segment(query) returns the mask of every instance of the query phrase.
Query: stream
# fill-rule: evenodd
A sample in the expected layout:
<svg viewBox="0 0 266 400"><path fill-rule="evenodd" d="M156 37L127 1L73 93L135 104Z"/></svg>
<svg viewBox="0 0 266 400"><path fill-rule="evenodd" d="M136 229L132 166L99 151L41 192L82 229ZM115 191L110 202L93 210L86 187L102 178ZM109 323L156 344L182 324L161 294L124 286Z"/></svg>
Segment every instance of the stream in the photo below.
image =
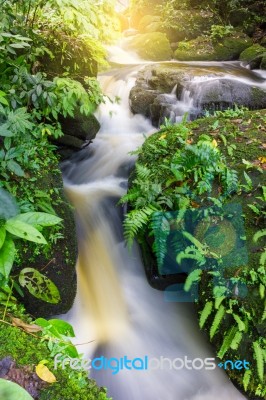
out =
<svg viewBox="0 0 266 400"><path fill-rule="evenodd" d="M139 358L138 366L145 357L154 359L163 357L163 368L131 369L122 368L117 374L111 369L90 369L90 375L102 386L107 387L109 396L116 400L220 400L239 400L244 398L228 379L224 371L218 367L214 369L196 368L171 368L169 363L174 359L214 358L214 352L203 333L199 330L196 313L193 304L168 302L164 299L164 293L151 288L147 282L138 246L135 244L131 252L127 248L123 238L122 220L123 216L123 208L117 206L118 199L127 191L127 180L130 169L136 158L128 153L143 144L145 137L155 131L149 120L140 115L132 115L129 108L129 93L135 82L137 73L143 66L139 59L120 50L112 59L118 66L99 77L104 93L113 98L118 95L121 100L117 103L105 102L96 113L102 128L93 142L62 165L66 192L75 208L79 248L79 256L77 264L78 290L73 307L63 318L73 325L77 336L76 343L91 343L79 345L78 349L87 360L102 357L119 359L125 356L129 359ZM230 63L203 63L206 70L219 69L221 74L242 80L258 79L258 74L246 70L246 76L238 77L244 69L238 65L230 67ZM181 114L190 110L192 99L186 92L179 105ZM204 75L197 80L204 81Z"/></svg>

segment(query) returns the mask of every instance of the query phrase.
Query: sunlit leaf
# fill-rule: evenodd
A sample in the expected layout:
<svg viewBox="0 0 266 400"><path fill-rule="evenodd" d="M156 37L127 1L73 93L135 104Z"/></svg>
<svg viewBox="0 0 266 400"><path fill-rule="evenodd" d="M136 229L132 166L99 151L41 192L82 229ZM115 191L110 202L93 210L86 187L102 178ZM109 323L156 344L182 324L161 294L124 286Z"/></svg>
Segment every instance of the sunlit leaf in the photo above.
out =
<svg viewBox="0 0 266 400"><path fill-rule="evenodd" d="M52 372L43 364L38 364L35 369L35 371L39 378L44 381L48 383L52 383L56 382L56 378Z"/></svg>
<svg viewBox="0 0 266 400"><path fill-rule="evenodd" d="M56 304L60 301L60 294L55 284L48 278L35 269L33 268L24 268L20 273L19 278L19 282L22 287L26 287L31 294L35 297L49 303Z"/></svg>

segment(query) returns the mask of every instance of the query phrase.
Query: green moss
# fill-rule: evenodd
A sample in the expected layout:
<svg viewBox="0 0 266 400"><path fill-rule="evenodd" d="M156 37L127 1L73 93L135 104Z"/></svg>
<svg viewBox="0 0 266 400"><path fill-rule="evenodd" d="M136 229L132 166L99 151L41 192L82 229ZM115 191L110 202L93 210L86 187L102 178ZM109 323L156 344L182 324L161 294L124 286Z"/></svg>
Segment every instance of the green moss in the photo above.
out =
<svg viewBox="0 0 266 400"><path fill-rule="evenodd" d="M265 48L259 45L259 44L255 44L247 48L243 51L241 52L240 57L239 57L241 61L245 61L248 62L252 61L255 57L265 52Z"/></svg>
<svg viewBox="0 0 266 400"><path fill-rule="evenodd" d="M153 30L154 27L160 27L161 23L161 20L159 16L147 15L145 15L139 22L138 28L140 32L144 33L153 32L158 32L158 28L157 30Z"/></svg>
<svg viewBox="0 0 266 400"><path fill-rule="evenodd" d="M182 61L221 61L232 60L237 59L242 51L249 46L252 42L250 38L243 34L237 33L233 33L230 37L226 37L218 41L212 41L210 37L204 36L200 36L197 38L190 41L180 42L177 49L174 54L175 59Z"/></svg>
<svg viewBox="0 0 266 400"><path fill-rule="evenodd" d="M141 58L154 61L159 61L170 60L172 56L172 51L168 40L165 34L158 32L152 32L154 33L139 34L128 40L128 49L132 50L137 52Z"/></svg>
<svg viewBox="0 0 266 400"><path fill-rule="evenodd" d="M49 384L46 388L42 390L39 399L42 400L65 400L69 399L74 400L107 400L105 389L98 387L94 380L88 379L86 372L75 371L68 368L64 370L61 369L53 370L53 360L47 347L46 344L39 339L30 335L19 329L11 326L4 323L0 323L0 359L9 356L15 360L18 366L30 366L34 371L34 367L42 360L47 360L48 362L47 366L53 373L56 376L57 382L53 384Z"/></svg>

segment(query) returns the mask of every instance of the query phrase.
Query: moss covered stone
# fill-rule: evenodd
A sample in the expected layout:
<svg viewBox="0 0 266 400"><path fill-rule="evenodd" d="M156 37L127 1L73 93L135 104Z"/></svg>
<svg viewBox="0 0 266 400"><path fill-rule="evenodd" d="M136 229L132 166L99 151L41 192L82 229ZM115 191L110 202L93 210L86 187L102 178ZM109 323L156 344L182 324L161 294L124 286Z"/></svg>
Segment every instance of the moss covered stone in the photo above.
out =
<svg viewBox="0 0 266 400"><path fill-rule="evenodd" d="M0 322L0 359L9 356L15 361L18 366L27 366L28 369L34 371L36 365L43 360L47 360L47 366L55 376L57 381L48 385L40 391L39 400L107 400L106 390L97 386L95 381L88 378L86 372L75 371L66 366L64 370L59 367L54 371L54 362L48 349L46 343L35 335L35 337L17 328Z"/></svg>
<svg viewBox="0 0 266 400"><path fill-rule="evenodd" d="M209 37L205 36L201 36L195 39L188 41L180 42L177 49L174 54L174 58L181 61L222 61L233 60L237 59L242 51L251 45L252 41L248 36L242 33L233 33L230 37L226 37L218 41L214 41Z"/></svg>
<svg viewBox="0 0 266 400"><path fill-rule="evenodd" d="M233 313L241 316L244 325L240 327L241 339L240 344L229 346L224 356L220 356L220 360L248 360L251 367L251 374L249 383L246 390L243 381L244 371L226 369L230 379L251 399L265 398L266 390L265 384L259 375L257 365L257 357L254 352L253 342L259 342L261 347L265 351L264 339L266 334L265 317L265 296L261 291L261 281L248 278L252 269L254 274L259 273L260 258L264 251L265 239L261 238L257 243L253 240L254 234L265 227L265 202L261 200L263 192L262 187L266 185L266 165L264 155L266 110L257 111L231 110L212 117L199 119L189 123L184 128L173 125L165 128L151 136L145 141L139 156L139 162L147 167L167 190L163 193L168 197L170 189L174 193L176 189L176 183L167 188L167 183L173 177L170 170L165 167L176 153L178 129L189 129L189 143L196 143L201 135L209 135L227 159L227 165L237 171L239 180L243 185L247 185L246 173L252 183L252 189L237 190L227 201L227 206L240 206L241 213L244 217L244 233L243 238L248 255L245 259L239 257L237 249L232 250L229 236L233 241L232 225L226 235L231 263L229 267L223 268L215 287L225 285L229 282L233 282L238 291L234 290L226 297L221 298L222 304L226 311L218 330L211 340L218 354L225 337L233 326L238 327L239 320L234 319ZM207 302L214 301L213 286L213 275L204 270L200 286L198 308L200 313ZM150 238L146 237L144 248L144 258L148 273L154 274L154 255L152 254ZM204 328L209 335L218 307L213 310ZM251 208L255 206L262 211L257 213ZM241 292L242 283L247 291ZM240 222L236 221L234 227L238 228ZM157 280L165 277L157 275ZM218 294L216 300L223 296ZM159 147L163 139L164 145ZM169 284L179 283L173 281ZM266 276L261 274L262 279Z"/></svg>
<svg viewBox="0 0 266 400"><path fill-rule="evenodd" d="M129 39L127 43L127 48L134 51L138 53L140 57L146 60L159 61L170 60L172 56L172 50L169 41L166 36L166 35L160 32L152 32L154 33L139 34Z"/></svg>
<svg viewBox="0 0 266 400"><path fill-rule="evenodd" d="M251 61L259 55L265 53L266 51L266 49L262 46L258 44L255 44L251 46L242 51L239 58L242 61L250 62Z"/></svg>
<svg viewBox="0 0 266 400"><path fill-rule="evenodd" d="M65 196L63 186L63 182L61 174L58 168L58 159L55 157L50 160L50 164L43 168L38 174L36 181L28 186L23 180L17 193L20 200L25 199L29 190L35 202L34 206L36 211L44 211L57 214L62 220L62 225L50 228L45 228L42 232L49 244L41 246L32 242L18 241L16 245L18 250L16 268L15 272L20 270L25 267L34 267L54 282L59 289L61 300L58 304L50 304L35 298L29 293L27 289L24 289L24 296L21 300L26 307L28 312L35 316L47 316L65 313L71 308L76 294L76 273L75 268L77 256L77 241L75 231L75 225L73 211Z"/></svg>
<svg viewBox="0 0 266 400"><path fill-rule="evenodd" d="M141 33L157 32L160 31L161 21L161 20L160 16L148 15L144 15L139 22L138 28Z"/></svg>

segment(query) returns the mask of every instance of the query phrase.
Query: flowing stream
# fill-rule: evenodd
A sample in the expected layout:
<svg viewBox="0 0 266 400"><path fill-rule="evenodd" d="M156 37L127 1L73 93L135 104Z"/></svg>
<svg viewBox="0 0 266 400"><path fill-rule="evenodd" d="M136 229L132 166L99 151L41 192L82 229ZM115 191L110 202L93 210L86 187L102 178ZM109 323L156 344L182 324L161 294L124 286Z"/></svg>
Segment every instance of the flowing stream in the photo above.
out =
<svg viewBox="0 0 266 400"><path fill-rule="evenodd" d="M131 359L144 357L157 358L163 357L171 359L188 357L189 359L214 357L214 353L206 338L199 329L195 310L193 304L165 302L163 293L150 287L146 279L139 250L136 244L130 253L124 242L122 228L123 207L117 207L117 202L126 190L129 170L136 158L128 153L144 143L144 135L150 135L154 130L149 121L140 115L133 116L130 111L128 102L129 92L134 84L138 70L143 67L136 58L134 63L128 62L135 65L123 65L99 77L104 92L113 98L119 95L120 103L107 103L101 106L97 116L101 123L101 129L93 143L66 162L62 166L67 194L75 208L79 246L79 257L77 265L78 283L78 293L73 307L63 318L73 324L77 336L76 343L94 342L79 346L79 351L83 353L86 360L97 357L118 358L126 356ZM239 400L245 398L230 382L222 369L218 368L212 370L198 369L169 369L165 360L165 369L131 370L124 369L114 375L112 370L91 370L90 375L101 385L107 387L109 396L116 400L227 400ZM186 92L182 101L191 101ZM219 64L219 69L223 71L223 64ZM211 64L205 68L214 68ZM224 75L230 73L225 69ZM125 57L121 63L125 63Z"/></svg>

